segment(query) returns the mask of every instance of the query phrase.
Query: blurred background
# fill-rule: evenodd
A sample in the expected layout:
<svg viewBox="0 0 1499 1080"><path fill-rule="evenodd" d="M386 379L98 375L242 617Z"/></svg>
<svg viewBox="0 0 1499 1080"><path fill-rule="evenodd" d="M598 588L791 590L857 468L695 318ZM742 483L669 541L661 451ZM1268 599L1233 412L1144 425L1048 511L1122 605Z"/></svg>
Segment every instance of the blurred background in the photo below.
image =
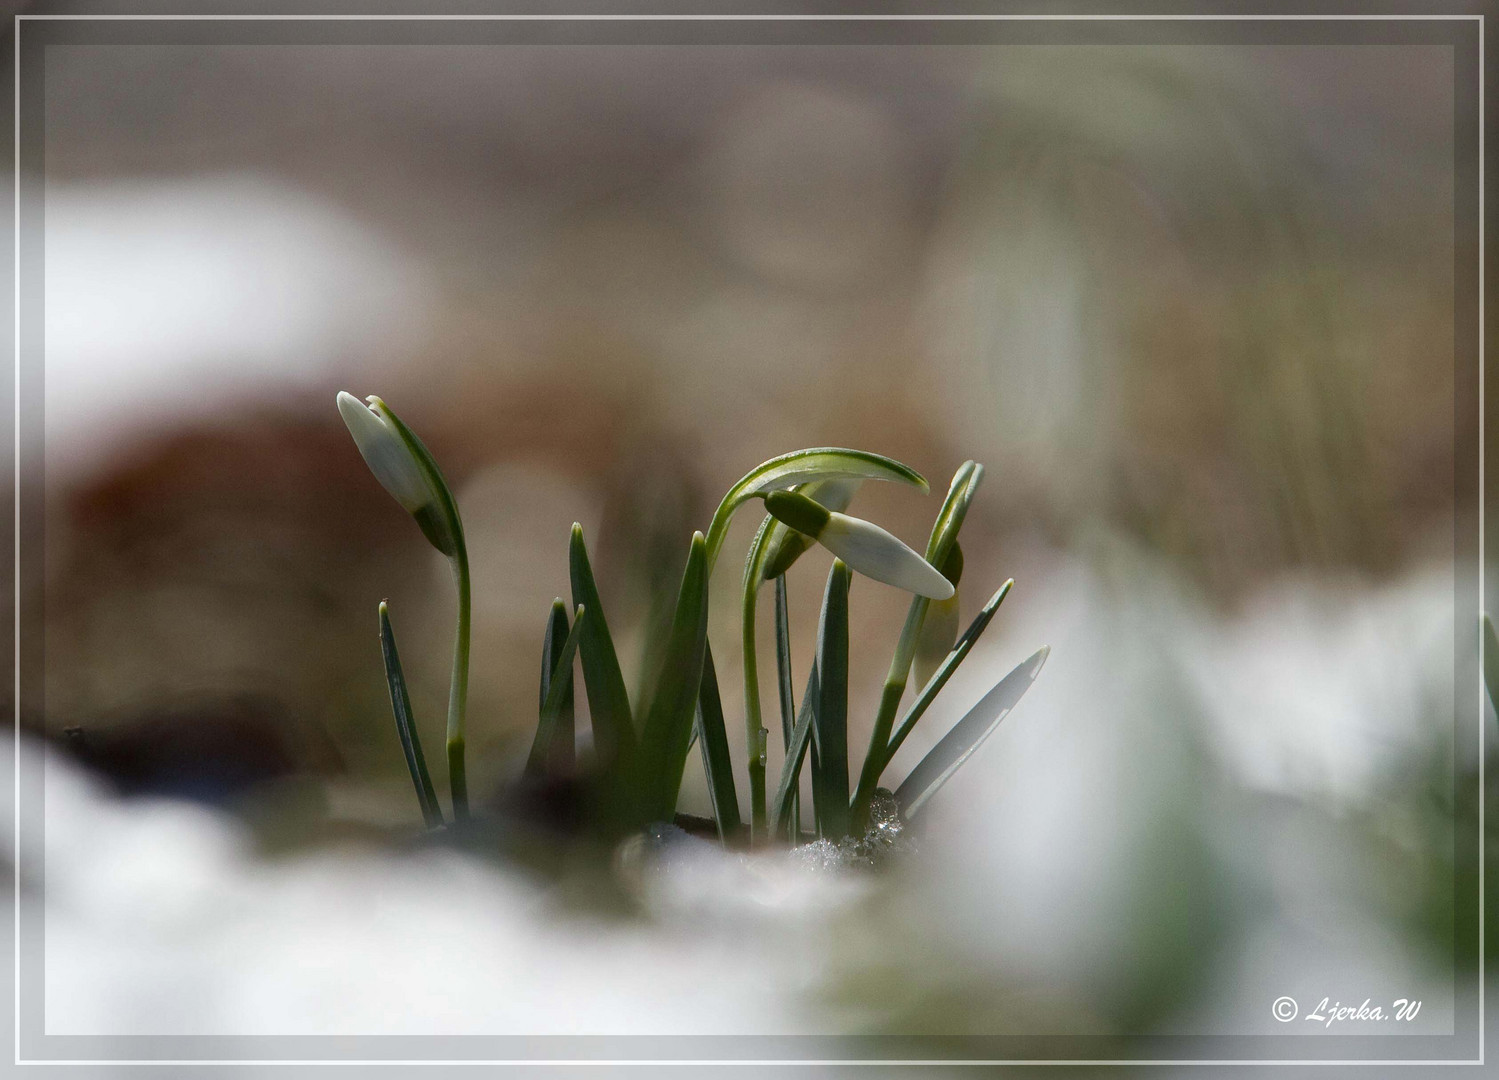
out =
<svg viewBox="0 0 1499 1080"><path fill-rule="evenodd" d="M46 709L21 719L48 741L47 1030L63 1034L778 1032L903 1039L920 1057L1004 1044L1011 1056L1105 1057L1206 1047L1221 1037L1366 1034L1272 1019L1272 1000L1423 1000L1409 1033L1448 1035L1477 942L1456 937L1454 852L1471 848L1477 752L1454 736L1455 582L1455 502L1454 317L1454 58L1443 44L817 44L383 43L56 43L45 58ZM469 536L475 594L468 775L481 799L518 774L535 727L537 656L551 598L567 595L567 529L582 522L633 694L646 630L673 598L686 543L733 481L762 459L805 445L865 447L909 462L940 490L965 457L989 470L965 529L964 619L1007 576L1018 580L996 623L891 768L895 781L994 680L1044 643L1054 651L1031 694L932 806L917 854L876 878L844 883L668 846L645 875L620 873L631 917L594 913L554 876L409 846L420 822L389 715L376 638L376 602L388 597L423 737L441 746L453 602L445 565L365 469L332 405L338 389L383 396L428 443L456 489ZM862 579L854 588L851 743L862 749L906 601ZM743 793L736 595L747 512L715 577L711 631ZM870 483L851 508L919 545L939 499ZM827 559L811 553L790 574L793 641L804 673ZM708 810L695 755L681 806ZM520 994L512 974L522 962L551 972Z"/></svg>

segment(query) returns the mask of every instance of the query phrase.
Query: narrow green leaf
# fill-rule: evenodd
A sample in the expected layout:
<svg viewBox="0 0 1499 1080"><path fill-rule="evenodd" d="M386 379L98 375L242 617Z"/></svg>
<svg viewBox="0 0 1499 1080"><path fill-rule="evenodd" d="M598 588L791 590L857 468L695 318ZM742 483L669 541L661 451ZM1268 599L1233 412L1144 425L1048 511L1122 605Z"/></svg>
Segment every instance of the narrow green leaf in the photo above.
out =
<svg viewBox="0 0 1499 1080"><path fill-rule="evenodd" d="M694 533L664 656L662 669L642 731L638 753L638 791L642 802L643 821L670 821L675 809L700 694L705 649L708 606L706 544L702 533Z"/></svg>
<svg viewBox="0 0 1499 1080"><path fill-rule="evenodd" d="M424 820L429 829L443 824L443 818L433 785L427 770L414 719L386 603L382 601L379 606L380 635L382 654L396 727Z"/></svg>
<svg viewBox="0 0 1499 1080"><path fill-rule="evenodd" d="M1490 699L1497 712L1499 712L1499 640L1496 636L1494 623L1486 611L1482 616L1483 633L1482 638L1483 648L1482 665L1483 675Z"/></svg>
<svg viewBox="0 0 1499 1080"><path fill-rule="evenodd" d="M742 829L723 711L711 649L705 642L694 740L700 745L707 782L721 841L726 843L738 835Z"/></svg>
<svg viewBox="0 0 1499 1080"><path fill-rule="evenodd" d="M930 536L926 554L927 561L940 568L946 564L953 544L957 541L958 535L969 508L984 475L984 467L970 459L964 463L955 474L946 497L935 521Z"/></svg>
<svg viewBox="0 0 1499 1080"><path fill-rule="evenodd" d="M894 794L904 819L910 820L974 752L1010 712L1033 683L1051 651L1047 645L1015 668L965 714L910 773Z"/></svg>
<svg viewBox="0 0 1499 1080"><path fill-rule="evenodd" d="M570 633L567 605L558 597L552 605L544 638L540 685L538 736L545 717L547 696L551 684L553 671L558 668L566 640ZM546 759L550 768L561 773L570 772L574 764L575 750L575 693L570 661L567 667L568 685L555 721L556 727Z"/></svg>
<svg viewBox="0 0 1499 1080"><path fill-rule="evenodd" d="M774 576L775 586L775 629L777 656L777 678L783 740L783 750L789 750L792 735L796 720L793 692L787 587L785 578L782 574ZM792 792L791 819L800 821L799 793ZM779 813L778 809L773 817L778 821Z"/></svg>
<svg viewBox="0 0 1499 1080"><path fill-rule="evenodd" d="M569 629L566 604L559 598L555 598L548 615L543 644L538 705L539 710L544 705L560 649Z"/></svg>
<svg viewBox="0 0 1499 1080"><path fill-rule="evenodd" d="M757 600L774 519L767 515L762 521L748 552L741 587L741 639L744 687L746 746L752 845L761 842L767 825L766 770L762 751L766 737L761 711L757 645Z"/></svg>
<svg viewBox="0 0 1499 1080"><path fill-rule="evenodd" d="M793 829L799 829L799 815L796 811L801 772L815 726L816 706L820 693L818 671L814 661L805 687L801 707L792 730L774 800L776 834L795 843L799 839ZM815 777L819 765L814 749L813 773Z"/></svg>
<svg viewBox="0 0 1499 1080"><path fill-rule="evenodd" d="M782 719L783 747L788 746L795 720L795 707L793 697L787 594L785 579L779 576L775 579L775 629L777 654L778 693Z"/></svg>
<svg viewBox="0 0 1499 1080"><path fill-rule="evenodd" d="M970 651L987 627L1015 582L1009 578L983 607L978 615L958 639L942 663L921 690L896 731L884 756L884 765L888 765L908 735Z"/></svg>
<svg viewBox="0 0 1499 1080"><path fill-rule="evenodd" d="M819 761L813 777L820 832L823 838L839 840L849 834L849 776L847 754L848 660L848 598L852 571L840 560L835 559L826 586L817 651L819 679L816 725Z"/></svg>
<svg viewBox="0 0 1499 1080"><path fill-rule="evenodd" d="M554 667L547 681L547 694L541 705L538 727L524 772L527 777L539 777L550 771L561 771L561 758L570 766L572 759L574 732L572 721L573 687L572 665L583 627L587 620L587 608L581 605L575 610L572 626L565 639L556 643ZM549 627L548 638L554 638L555 618ZM563 628L567 623L565 609L561 621ZM566 742L565 751L559 744Z"/></svg>
<svg viewBox="0 0 1499 1080"><path fill-rule="evenodd" d="M597 759L602 769L607 772L627 768L635 753L635 734L627 691L589 561L581 526L575 523L572 529L570 545L570 579L574 605L586 608L590 615L578 642Z"/></svg>
<svg viewBox="0 0 1499 1080"><path fill-rule="evenodd" d="M886 762L885 751L891 737L896 713L905 691L921 628L931 602L924 597L913 596L886 678L854 799L853 816L856 826L862 828L867 821L869 806ZM925 558L934 566L944 566L984 473L982 466L969 459L957 470L932 528Z"/></svg>
<svg viewBox="0 0 1499 1080"><path fill-rule="evenodd" d="M920 474L894 459L865 451L840 448L809 448L778 456L755 467L728 490L716 511L707 534L707 551L710 574L726 536L729 523L735 510L748 500L767 491L786 488L815 481L837 479L877 479L908 483L926 492L930 487Z"/></svg>

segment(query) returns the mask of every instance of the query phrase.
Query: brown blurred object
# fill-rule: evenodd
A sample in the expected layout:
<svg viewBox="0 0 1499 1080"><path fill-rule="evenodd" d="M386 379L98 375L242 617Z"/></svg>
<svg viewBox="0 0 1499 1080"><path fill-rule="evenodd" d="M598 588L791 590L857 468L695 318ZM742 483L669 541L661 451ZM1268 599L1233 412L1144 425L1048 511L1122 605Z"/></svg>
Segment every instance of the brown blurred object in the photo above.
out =
<svg viewBox="0 0 1499 1080"><path fill-rule="evenodd" d="M375 637L373 612L361 621L346 584L384 575L399 561L399 525L363 487L367 474L357 456L348 461L346 433L288 415L246 410L241 425L168 433L135 448L114 472L79 486L48 506L47 655L47 727L51 734L78 727L105 760L116 723L134 743L167 724L180 738L192 725L234 721L257 768L330 767L341 759L326 739L343 728L349 690L380 671L361 656ZM233 741L227 735L188 737L189 743L221 757Z"/></svg>
<svg viewBox="0 0 1499 1080"><path fill-rule="evenodd" d="M344 771L337 751L320 733L297 727L277 700L246 696L223 701L174 706L158 703L146 715L107 718L96 727L71 727L63 730L61 743L79 762L104 775L121 794L181 797L216 804L232 804L262 785L287 778L307 769L324 775Z"/></svg>

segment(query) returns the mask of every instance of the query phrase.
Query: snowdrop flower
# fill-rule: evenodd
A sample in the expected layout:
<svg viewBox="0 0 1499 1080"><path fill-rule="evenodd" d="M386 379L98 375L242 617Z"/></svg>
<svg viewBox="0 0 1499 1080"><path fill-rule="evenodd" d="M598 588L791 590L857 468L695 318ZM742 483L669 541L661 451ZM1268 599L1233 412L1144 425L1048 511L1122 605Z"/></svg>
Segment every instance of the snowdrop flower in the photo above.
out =
<svg viewBox="0 0 1499 1080"><path fill-rule="evenodd" d="M453 495L426 446L378 396L367 397L368 406L346 392L337 394L337 407L362 456L381 485L412 515L429 541L451 561L457 595L457 620L452 677L450 683L447 735L449 778L455 821L468 818L465 758L465 719L469 661L471 610L471 588L468 558L461 519Z"/></svg>
<svg viewBox="0 0 1499 1080"><path fill-rule="evenodd" d="M776 534L771 538L764 564L763 578L768 581L784 574L812 543L805 535L778 522ZM816 481L801 485L794 489L831 511L845 511L864 479L856 477Z"/></svg>
<svg viewBox="0 0 1499 1080"><path fill-rule="evenodd" d="M886 530L868 521L831 510L800 493L791 491L774 491L765 496L766 509L781 522L815 540L861 574L933 600L944 600L954 596L955 589L951 582L916 552Z"/></svg>
<svg viewBox="0 0 1499 1080"><path fill-rule="evenodd" d="M456 524L456 513L446 495L446 486L425 448L378 396L369 396L367 405L342 390L337 396L338 409L363 458L378 481L415 519L428 539L442 553L451 557L455 554L461 527Z"/></svg>
<svg viewBox="0 0 1499 1080"><path fill-rule="evenodd" d="M953 595L944 600L935 600L928 607L917 641L914 662L917 689L925 687L956 643L959 629L959 597L957 591L963 569L963 557L960 545L955 540L942 568L942 573L954 586Z"/></svg>

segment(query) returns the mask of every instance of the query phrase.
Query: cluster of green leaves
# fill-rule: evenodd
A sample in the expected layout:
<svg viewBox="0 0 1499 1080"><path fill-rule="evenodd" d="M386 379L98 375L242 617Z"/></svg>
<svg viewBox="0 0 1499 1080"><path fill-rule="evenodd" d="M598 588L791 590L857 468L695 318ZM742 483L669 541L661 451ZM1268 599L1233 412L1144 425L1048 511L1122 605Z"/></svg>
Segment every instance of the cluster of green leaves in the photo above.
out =
<svg viewBox="0 0 1499 1080"><path fill-rule="evenodd" d="M648 694L632 705L580 526L574 525L568 548L572 605L556 600L544 627L537 728L522 776L527 780L580 779L575 758L574 666L581 668L592 732L593 755L586 778L593 823L600 832L615 836L673 816L691 747L699 746L719 836L725 844L803 839L799 778L810 760L813 834L835 840L862 833L881 777L903 741L983 633L1012 585L1008 580L987 602L895 725L929 600L914 596L889 670L870 745L855 785L849 765L849 594L854 574L835 558L825 588L813 659L798 705L792 679L786 572L813 542L767 514L750 547L744 573L743 637L750 816L747 829L741 813L715 664L707 638L709 579L736 509L773 491L789 489L846 502L855 484L869 478L928 488L924 478L898 461L863 451L819 447L784 455L756 467L728 491L706 532L692 536L673 615L662 642L652 643L646 654L661 658ZM1033 680L1046 655L1044 648L1004 679L938 743L895 793L903 814L910 818L988 735ZM772 797L766 789L766 730L761 724L755 632L758 595L766 580L774 583L777 687L785 761ZM396 725L425 821L434 828L444 822L417 736L388 614L381 604L381 640ZM984 470L970 460L955 475L929 538L925 556L933 566L946 567Z"/></svg>

